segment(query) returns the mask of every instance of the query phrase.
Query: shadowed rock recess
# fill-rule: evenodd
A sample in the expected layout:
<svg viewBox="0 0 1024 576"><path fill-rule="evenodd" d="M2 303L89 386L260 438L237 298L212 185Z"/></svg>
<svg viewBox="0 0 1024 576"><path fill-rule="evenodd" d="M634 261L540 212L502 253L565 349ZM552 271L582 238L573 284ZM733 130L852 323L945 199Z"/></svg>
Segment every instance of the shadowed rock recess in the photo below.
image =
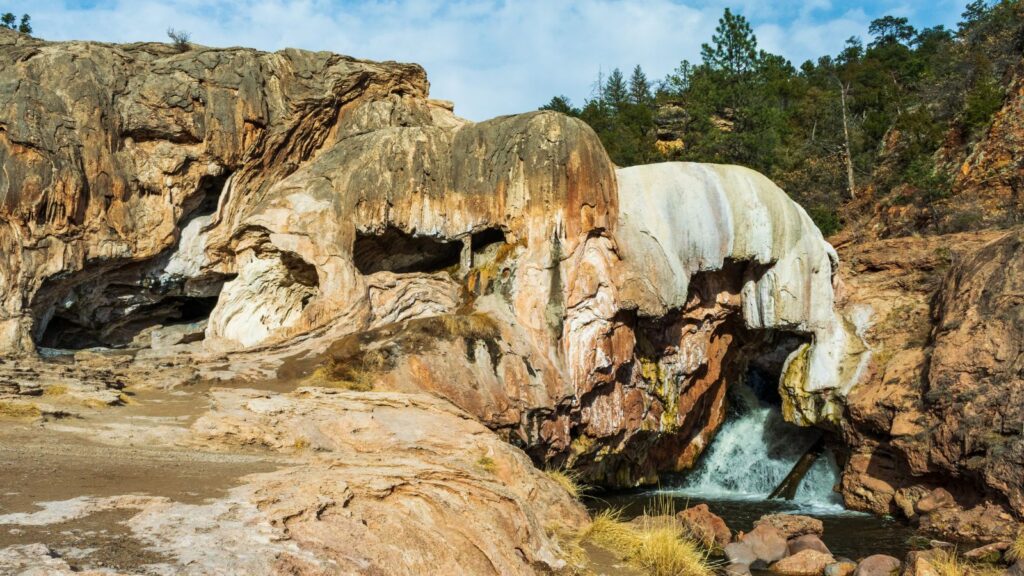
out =
<svg viewBox="0 0 1024 576"><path fill-rule="evenodd" d="M326 53L194 48L185 52L161 44L48 43L0 29L0 247L0 349L17 371L16 400L58 365L64 386L103 392L94 374L134 390L167 388L202 395L210 404L187 430L153 436L154 445L296 454L301 463L246 479L210 509L155 500L129 506L143 510L128 523L135 536L194 573L217 571L224 557L198 557L187 543L253 549L246 572L416 574L444 565L444 573L532 573L564 566L553 525L578 528L587 522L583 509L533 466L576 469L593 486L636 486L691 467L725 419L726 388L741 380L752 362L778 377L784 416L791 422L839 431L846 398L868 357L857 327L833 309L838 258L802 209L766 178L741 167L675 163L616 169L587 125L557 113L537 112L472 123L454 116L452 104L429 99L425 72L416 65L368 62ZM62 406L53 392L32 405L47 425ZM203 522L221 517L215 532Z"/></svg>

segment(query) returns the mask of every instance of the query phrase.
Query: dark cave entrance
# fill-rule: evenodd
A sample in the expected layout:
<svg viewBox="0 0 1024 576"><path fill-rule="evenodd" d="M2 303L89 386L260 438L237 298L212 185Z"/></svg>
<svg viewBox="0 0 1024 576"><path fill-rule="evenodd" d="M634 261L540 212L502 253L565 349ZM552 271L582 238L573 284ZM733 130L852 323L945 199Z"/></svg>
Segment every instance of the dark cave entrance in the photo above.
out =
<svg viewBox="0 0 1024 576"><path fill-rule="evenodd" d="M35 296L32 306L35 322L33 336L37 347L73 350L100 347L104 348L147 347L150 341L141 337L150 332L163 330L162 342L184 344L204 339L205 323L215 306L224 283L231 275L209 272L186 278L165 271L180 245L174 245L155 257L144 261L126 264L106 263L65 276L48 279ZM187 227L205 226L216 211L233 172L223 168L219 174L202 176L196 191L183 205L179 228L182 234Z"/></svg>
<svg viewBox="0 0 1024 576"><path fill-rule="evenodd" d="M48 321L42 324L42 331L35 340L38 347L73 350L93 348L122 348L132 346L147 347L147 343L137 339L151 329L174 329L174 343L184 344L203 340L206 322L217 303L217 296L167 296L151 293L138 286L112 285L93 297L91 305L79 305L56 311Z"/></svg>
<svg viewBox="0 0 1024 576"><path fill-rule="evenodd" d="M361 274L366 275L384 271L399 273L430 273L443 271L459 266L463 245L461 241L446 241L425 236L418 236L390 227L379 233L371 233L357 232L353 250L354 263Z"/></svg>
<svg viewBox="0 0 1024 576"><path fill-rule="evenodd" d="M474 258L497 249L500 246L506 243L506 238L505 234L501 228L491 227L475 232L471 236L471 248Z"/></svg>
<svg viewBox="0 0 1024 576"><path fill-rule="evenodd" d="M184 211L185 215L180 225L182 229L192 220L199 217L210 216L216 212L227 185L234 172L225 168L219 175L209 175L201 177L198 187L198 193L193 196L194 200L185 204Z"/></svg>

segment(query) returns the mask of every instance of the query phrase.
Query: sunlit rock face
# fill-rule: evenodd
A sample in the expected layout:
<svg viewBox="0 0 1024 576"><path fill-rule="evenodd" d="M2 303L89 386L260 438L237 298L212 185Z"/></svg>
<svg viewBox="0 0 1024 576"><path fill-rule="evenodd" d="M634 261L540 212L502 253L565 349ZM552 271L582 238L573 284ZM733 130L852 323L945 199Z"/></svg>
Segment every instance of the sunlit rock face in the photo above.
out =
<svg viewBox="0 0 1024 576"><path fill-rule="evenodd" d="M329 54L288 50L272 54L243 49L176 51L165 45L54 44L0 31L0 77L18 80L0 85L0 244L9 258L0 263L0 352L29 353L38 348L144 347L190 328L166 353L193 355L198 366L250 350L285 350L301 341L300 369L290 375L309 384L432 394L447 399L547 465L576 467L593 482L632 486L690 466L723 421L726 387L756 371L781 384L784 413L792 423L831 426L864 356L856 329L833 313L834 253L803 211L765 177L739 167L674 163L615 170L594 133L580 121L546 111L471 123L454 116L451 104L430 100L424 71L415 65L364 62Z"/></svg>
<svg viewBox="0 0 1024 576"><path fill-rule="evenodd" d="M765 177L741 167L673 163L618 169L619 222L611 242L585 253L567 297L566 341L569 375L582 404L569 459L607 482L619 484L655 479L658 471L689 468L725 418L725 387L747 377L752 366L779 381L784 413L792 423L831 426L838 422L839 400L853 384L864 353L860 338L833 310L833 276L837 258L803 210ZM607 455L609 442L617 448Z"/></svg>

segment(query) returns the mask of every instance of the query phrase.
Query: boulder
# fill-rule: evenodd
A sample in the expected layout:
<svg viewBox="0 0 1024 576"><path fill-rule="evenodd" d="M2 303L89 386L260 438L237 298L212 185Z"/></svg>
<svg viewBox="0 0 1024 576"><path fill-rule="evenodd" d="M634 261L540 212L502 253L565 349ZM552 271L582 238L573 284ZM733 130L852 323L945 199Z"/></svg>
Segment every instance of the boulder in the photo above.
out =
<svg viewBox="0 0 1024 576"><path fill-rule="evenodd" d="M936 550L926 550L922 551L913 551L908 554L903 563L903 570L900 576L943 576L938 570L934 562Z"/></svg>
<svg viewBox="0 0 1024 576"><path fill-rule="evenodd" d="M676 517L683 526L686 532L708 549L723 548L731 542L731 532L723 519L711 512L706 504L700 504L677 513Z"/></svg>
<svg viewBox="0 0 1024 576"><path fill-rule="evenodd" d="M824 530L823 523L819 520L808 516L785 514L771 514L763 516L755 522L755 526L766 525L773 527L788 540L800 536L811 534L818 536L822 535Z"/></svg>
<svg viewBox="0 0 1024 576"><path fill-rule="evenodd" d="M202 533L207 542L236 541L247 550L243 565L229 553L205 551L194 559L195 573L267 573L263 568L281 564L274 557L292 549L307 562L305 568L285 573L321 574L308 564L333 564L341 573L422 574L529 574L563 567L561 548L548 529L559 526L568 531L582 530L589 520L583 507L533 464L525 454L446 401L422 395L302 388L287 395L240 389L212 389L213 409L192 424L190 443L207 450L256 445L285 454L294 454L297 447L315 452L316 458L251 478L232 493L233 505L215 502L182 515L155 508L132 519L133 530L171 556L191 557L190 544ZM274 527L272 535L242 528L252 525ZM238 509L251 510L243 521L232 515Z"/></svg>
<svg viewBox="0 0 1024 576"><path fill-rule="evenodd" d="M916 502L915 509L919 514L928 514L941 508L951 507L956 505L955 499L946 489L939 487L933 490L927 495Z"/></svg>
<svg viewBox="0 0 1024 576"><path fill-rule="evenodd" d="M770 566L771 572L784 576L822 576L826 568L835 561L831 554L809 549L805 549L779 560Z"/></svg>
<svg viewBox="0 0 1024 576"><path fill-rule="evenodd" d="M726 545L723 549L723 553L727 560L730 566L736 565L749 566L755 563L759 559L750 546L743 542L733 542Z"/></svg>
<svg viewBox="0 0 1024 576"><path fill-rule="evenodd" d="M1002 559L1004 552L1010 547L1011 543L1004 541L989 544L972 549L964 553L963 557L969 560L974 561L990 563L995 563Z"/></svg>
<svg viewBox="0 0 1024 576"><path fill-rule="evenodd" d="M866 557L859 562L853 576L890 576L901 567L901 560L887 555L879 554Z"/></svg>
<svg viewBox="0 0 1024 576"><path fill-rule="evenodd" d="M762 524L754 527L754 529L740 537L739 541L749 547L756 560L750 565L755 568L767 566L785 557L788 552L787 541L779 530L768 524Z"/></svg>
<svg viewBox="0 0 1024 576"><path fill-rule="evenodd" d="M810 549L817 551L823 554L831 554L830 550L818 536L813 534L807 534L788 540L788 546L789 554L793 555L801 551Z"/></svg>

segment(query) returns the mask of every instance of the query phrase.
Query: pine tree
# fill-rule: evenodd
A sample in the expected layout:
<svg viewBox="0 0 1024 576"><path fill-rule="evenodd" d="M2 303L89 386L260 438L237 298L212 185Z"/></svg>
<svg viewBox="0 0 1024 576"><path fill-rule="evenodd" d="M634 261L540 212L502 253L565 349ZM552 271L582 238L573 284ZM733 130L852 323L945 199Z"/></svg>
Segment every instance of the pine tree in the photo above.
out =
<svg viewBox="0 0 1024 576"><path fill-rule="evenodd" d="M546 110L558 112L571 116L579 116L581 112L580 109L574 107L569 98L563 95L559 95L552 98L549 103L544 105L539 108L541 110Z"/></svg>
<svg viewBox="0 0 1024 576"><path fill-rule="evenodd" d="M30 22L30 16L27 14L23 14L21 18L20 23L18 27L18 32L25 34L32 34L32 28Z"/></svg>
<svg viewBox="0 0 1024 576"><path fill-rule="evenodd" d="M650 83L647 78L640 65L637 65L634 69L631 76L629 85L630 97L633 104L644 106L652 104L653 100Z"/></svg>
<svg viewBox="0 0 1024 576"><path fill-rule="evenodd" d="M619 69L615 68L609 76L603 91L605 103L611 106L617 110L622 108L629 100L629 95L626 82L623 75Z"/></svg>
<svg viewBox="0 0 1024 576"><path fill-rule="evenodd" d="M741 15L732 13L730 9L726 8L712 38L712 44L702 44L701 54L704 64L715 70L723 70L733 75L745 73L753 71L757 63L757 41L747 20Z"/></svg>
<svg viewBox="0 0 1024 576"><path fill-rule="evenodd" d="M13 13L8 12L0 16L0 25L9 29L15 29L16 17Z"/></svg>

